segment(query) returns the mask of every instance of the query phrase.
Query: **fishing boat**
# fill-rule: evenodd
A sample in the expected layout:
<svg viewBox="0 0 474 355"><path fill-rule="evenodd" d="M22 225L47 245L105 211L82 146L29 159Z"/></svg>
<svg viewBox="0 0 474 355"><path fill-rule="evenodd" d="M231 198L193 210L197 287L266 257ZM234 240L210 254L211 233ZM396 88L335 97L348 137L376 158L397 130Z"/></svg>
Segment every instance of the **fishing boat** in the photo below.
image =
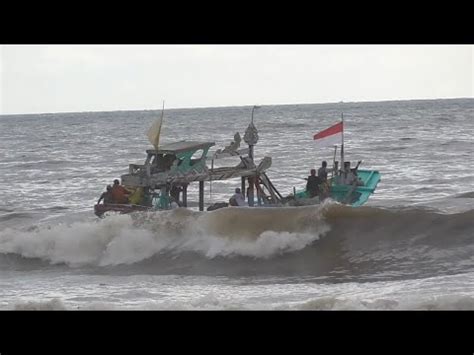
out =
<svg viewBox="0 0 474 355"><path fill-rule="evenodd" d="M361 206L367 202L370 196L374 193L381 178L381 174L376 170L362 170L358 169L361 162L360 160L355 168L350 168L350 162L345 161L344 152L344 117L341 113L341 121L322 131L314 135L313 138L317 147L322 148L334 145L333 169L331 168L333 175L326 183L328 191L328 197L335 201L355 207ZM302 190L294 193L295 199L294 204L306 204L310 197L307 190ZM341 149L341 161L345 163L342 169L338 171L338 162L336 158L338 143L340 143ZM353 179L348 179L348 174L352 175Z"/></svg>
<svg viewBox="0 0 474 355"><path fill-rule="evenodd" d="M251 120L242 140L249 146L241 148L242 139L239 132L234 134L234 139L229 145L209 156L209 149L216 144L211 141L179 141L159 146L159 141L164 109L161 116L152 126L148 132L148 138L155 148L146 150L146 157L143 164L130 164L128 173L121 176L121 184L134 193L139 193L140 199L129 204L95 204L94 209L96 216L102 216L107 212L129 213L143 211L167 210L176 207L188 207L188 186L192 183L199 183L199 210L204 212L204 184L209 181L209 186L216 181L240 178L242 195L247 197L247 206L252 207L272 207L295 206L319 204L322 200L319 196L311 198L306 190L296 191L286 197L282 196L271 181L266 172L271 167L272 161L271 157L266 156L257 165L254 160L254 148L258 141L258 131L254 124L254 110L259 107L253 106ZM358 177L358 184L349 185L344 183L341 172L337 170L337 162L333 161L333 178L328 179L328 197L336 201L356 207L363 205L374 192L380 179L380 172L371 170L354 170ZM236 158L239 162L232 166L215 167L216 162L223 158ZM221 202L208 207L208 211L229 206L228 202ZM329 131L333 131L331 126Z"/></svg>

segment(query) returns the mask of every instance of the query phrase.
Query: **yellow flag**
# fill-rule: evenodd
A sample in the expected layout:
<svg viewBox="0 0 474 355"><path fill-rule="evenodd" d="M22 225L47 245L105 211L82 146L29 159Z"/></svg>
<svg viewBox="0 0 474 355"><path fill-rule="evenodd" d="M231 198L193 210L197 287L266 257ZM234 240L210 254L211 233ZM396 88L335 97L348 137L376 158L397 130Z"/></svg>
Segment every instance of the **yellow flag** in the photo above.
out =
<svg viewBox="0 0 474 355"><path fill-rule="evenodd" d="M152 145L154 146L155 150L159 150L159 142L161 129L163 120L164 110L164 101L163 103L163 107L161 117L156 120L152 125L148 131L147 134L149 140Z"/></svg>
<svg viewBox="0 0 474 355"><path fill-rule="evenodd" d="M150 128L147 133L148 138L151 144L154 146L155 150L158 150L159 144L160 135L163 117L162 115L161 117L156 120Z"/></svg>

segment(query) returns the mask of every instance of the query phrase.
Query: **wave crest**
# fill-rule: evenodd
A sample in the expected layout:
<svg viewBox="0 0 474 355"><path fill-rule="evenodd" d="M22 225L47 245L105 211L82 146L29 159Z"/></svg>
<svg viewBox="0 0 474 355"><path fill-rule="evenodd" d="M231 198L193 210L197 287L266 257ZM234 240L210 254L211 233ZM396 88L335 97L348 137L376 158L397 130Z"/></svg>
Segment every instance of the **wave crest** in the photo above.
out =
<svg viewBox="0 0 474 355"><path fill-rule="evenodd" d="M104 266L136 263L156 255L170 253L175 255L185 252L199 253L207 258L241 256L260 258L266 258L303 249L329 231L329 226L322 220L318 209L244 209L237 208L209 213L203 213L180 209L171 211L130 215L112 215L103 220L91 222L77 222L67 225L60 224L55 226L39 227L31 231L18 231L10 228L0 232L0 254L17 254L27 258L38 258L54 264L63 263L73 266L92 265Z"/></svg>

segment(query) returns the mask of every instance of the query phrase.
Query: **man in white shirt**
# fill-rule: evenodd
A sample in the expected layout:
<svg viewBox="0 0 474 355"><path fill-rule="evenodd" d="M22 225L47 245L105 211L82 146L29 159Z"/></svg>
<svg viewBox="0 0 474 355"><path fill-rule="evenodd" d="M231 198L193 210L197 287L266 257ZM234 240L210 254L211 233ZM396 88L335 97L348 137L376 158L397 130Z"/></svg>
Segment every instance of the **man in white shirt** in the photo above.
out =
<svg viewBox="0 0 474 355"><path fill-rule="evenodd" d="M356 171L360 162L359 163L355 169L351 169L350 166L350 162L345 162L344 165L343 179L344 184L349 185L363 186L364 185L363 181L359 179L354 171L355 170Z"/></svg>
<svg viewBox="0 0 474 355"><path fill-rule="evenodd" d="M230 198L229 203L232 206L244 206L246 205L245 198L241 192L240 188L236 188L235 190L235 194Z"/></svg>

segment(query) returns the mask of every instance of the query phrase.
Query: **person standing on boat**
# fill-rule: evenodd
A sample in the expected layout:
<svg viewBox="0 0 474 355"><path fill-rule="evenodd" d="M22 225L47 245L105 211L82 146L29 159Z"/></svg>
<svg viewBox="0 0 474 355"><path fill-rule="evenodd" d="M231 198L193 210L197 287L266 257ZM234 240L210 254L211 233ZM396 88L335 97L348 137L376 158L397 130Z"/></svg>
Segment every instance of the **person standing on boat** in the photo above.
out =
<svg viewBox="0 0 474 355"><path fill-rule="evenodd" d="M104 204L107 204L112 203L112 193L111 195L112 186L107 184L106 191L102 193L97 203L98 204L100 204L101 201L104 200Z"/></svg>
<svg viewBox="0 0 474 355"><path fill-rule="evenodd" d="M345 161L347 162L344 162L344 167L342 173L342 180L343 184L348 185L352 185L353 182L355 178L355 176L351 170L349 161Z"/></svg>
<svg viewBox="0 0 474 355"><path fill-rule="evenodd" d="M121 185L118 179L115 179L114 182L111 192L113 203L120 204L127 204L128 202L128 197L131 193Z"/></svg>
<svg viewBox="0 0 474 355"><path fill-rule="evenodd" d="M246 205L245 198L241 192L241 190L240 188L236 188L235 190L235 194L229 199L229 204L232 206L244 206Z"/></svg>
<svg viewBox="0 0 474 355"><path fill-rule="evenodd" d="M312 198L319 195L319 191L320 191L319 185L321 184L321 179L317 176L316 175L316 170L311 168L310 173L311 174L307 179L306 190L309 195L310 198Z"/></svg>
<svg viewBox="0 0 474 355"><path fill-rule="evenodd" d="M171 189L170 190L170 195L177 203L180 199L180 194L182 190L182 188L176 185L172 185Z"/></svg>
<svg viewBox="0 0 474 355"><path fill-rule="evenodd" d="M350 162L345 162L344 164L344 168L342 176L343 182L343 183L347 185L362 186L364 185L363 181L358 178L357 173L358 166L360 165L361 161L359 161L356 167L353 169L350 168Z"/></svg>
<svg viewBox="0 0 474 355"><path fill-rule="evenodd" d="M320 196L321 200L323 200L328 197L329 197L329 192L328 173L333 171L333 169L331 168L327 168L327 162L323 161L321 166L318 170L318 176L320 180L321 184L319 187L320 191Z"/></svg>
<svg viewBox="0 0 474 355"><path fill-rule="evenodd" d="M327 168L327 162L323 160L322 165L318 170L318 176L323 183L327 181L327 179L328 173L333 171L333 169L331 168Z"/></svg>

